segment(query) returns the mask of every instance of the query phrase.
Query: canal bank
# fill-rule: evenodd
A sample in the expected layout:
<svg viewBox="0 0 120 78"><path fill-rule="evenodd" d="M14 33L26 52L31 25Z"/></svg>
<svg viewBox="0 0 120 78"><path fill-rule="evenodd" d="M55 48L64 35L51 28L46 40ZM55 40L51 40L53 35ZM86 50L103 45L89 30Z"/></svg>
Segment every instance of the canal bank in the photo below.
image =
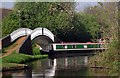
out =
<svg viewBox="0 0 120 78"><path fill-rule="evenodd" d="M28 68L23 70L7 71L1 72L3 73L3 77L6 78L10 77L13 78L23 77L26 78L32 78L43 77L47 78L48 77L55 78L59 78L60 76L63 77L63 76L66 77L66 76L71 77L82 76L86 77L86 76L90 77L99 76L97 77L102 76L106 76L106 78L109 78L107 77L108 75L108 71L110 70L106 69L103 69L89 68L88 64L85 63L85 57L83 56L80 56L76 57L70 57L60 58L56 58L56 60L49 59L49 58L38 60L37 60L30 62L26 63L28 66ZM88 60L87 62L89 61L89 57L88 56ZM115 77L113 78L117 78L119 77Z"/></svg>
<svg viewBox="0 0 120 78"><path fill-rule="evenodd" d="M46 55L29 55L17 53L13 52L15 53L12 53L11 55L4 57L0 59L1 60L1 64L2 64L0 68L3 70L1 71L14 70L23 69L27 67L28 66L24 63L28 62L32 62L30 61L41 59L49 57Z"/></svg>

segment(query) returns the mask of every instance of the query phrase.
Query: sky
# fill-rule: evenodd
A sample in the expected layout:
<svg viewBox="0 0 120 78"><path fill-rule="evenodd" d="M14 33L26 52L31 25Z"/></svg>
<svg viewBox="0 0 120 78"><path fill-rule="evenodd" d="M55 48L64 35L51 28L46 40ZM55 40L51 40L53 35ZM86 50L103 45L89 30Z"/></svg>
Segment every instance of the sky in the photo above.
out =
<svg viewBox="0 0 120 78"><path fill-rule="evenodd" d="M107 1L107 2L115 1L116 2L116 1L120 1L120 0L75 0L77 2L76 7L75 9L78 13L79 11L83 11L84 8L88 7L88 6L94 6L97 5L97 2L101 1L100 2L104 2ZM0 6L0 8L7 8L7 9L12 9L14 6L16 0L4 0L4 1L2 1L0 0L0 4L1 4L1 2L2 2L2 6ZM67 1L68 2L72 0L64 0L64 1ZM54 1L54 0L49 0L49 1ZM18 1L22 1L22 0L18 0ZM24 2L25 0L23 0ZM40 0L38 0L39 2ZM43 2L44 0L42 0ZM61 0L62 2L63 0ZM33 0L30 0L33 1ZM34 0L37 1L37 0ZM27 0L26 0L27 1ZM47 0L46 0L47 1Z"/></svg>
<svg viewBox="0 0 120 78"><path fill-rule="evenodd" d="M120 1L120 0L0 0L0 2L16 2L14 1L21 2L29 2L27 1L32 2L30 1L34 2L32 1L41 2L39 1L44 2L74 2L72 1L79 2L116 2Z"/></svg>
<svg viewBox="0 0 120 78"><path fill-rule="evenodd" d="M97 2L116 2L120 1L120 0L0 0L0 8L6 8L10 9L13 8L14 5L16 1L21 2L33 1L31 2L35 1L38 2L42 1L45 2L43 1L47 2L50 1L48 2L53 2L56 1L54 2L59 1L64 2L62 1L66 2L70 2L73 1L77 2L76 10L79 11L80 10L84 10L82 9L88 6L92 6L97 5ZM2 7L1 5L2 2Z"/></svg>
<svg viewBox="0 0 120 78"><path fill-rule="evenodd" d="M94 6L98 4L97 2L77 2L76 6L76 10L77 12L82 11L87 7L90 6Z"/></svg>
<svg viewBox="0 0 120 78"><path fill-rule="evenodd" d="M83 11L84 8L88 6L92 6L97 5L97 2L77 2L76 6L76 10L77 12L82 11ZM0 6L0 8L4 8L11 9L14 7L15 2L2 2L2 6Z"/></svg>
<svg viewBox="0 0 120 78"><path fill-rule="evenodd" d="M2 6L0 8L3 8L12 9L15 3L13 2L2 2Z"/></svg>

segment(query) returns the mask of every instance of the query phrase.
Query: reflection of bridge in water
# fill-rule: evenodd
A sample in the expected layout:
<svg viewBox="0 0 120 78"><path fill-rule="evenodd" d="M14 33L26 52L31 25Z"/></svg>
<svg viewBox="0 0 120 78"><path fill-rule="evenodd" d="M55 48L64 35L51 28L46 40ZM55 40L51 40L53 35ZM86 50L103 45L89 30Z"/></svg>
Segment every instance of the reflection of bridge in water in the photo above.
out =
<svg viewBox="0 0 120 78"><path fill-rule="evenodd" d="M53 76L59 75L57 76L61 75L61 72L59 72L64 70L64 72L70 70L72 70L69 72L73 74L73 69L77 69L75 70L77 71L81 70L79 71L85 70L81 68L86 67L87 67L87 63L89 58L87 56L83 57L73 57L65 58L49 59L45 59L41 61L42 60L35 61L31 63L30 64L28 68L24 70L15 71L11 71L8 73L3 72L4 77L5 76L8 74L10 75L11 72L11 76L15 78L21 77L28 78L36 78L40 77L45 78L53 78Z"/></svg>

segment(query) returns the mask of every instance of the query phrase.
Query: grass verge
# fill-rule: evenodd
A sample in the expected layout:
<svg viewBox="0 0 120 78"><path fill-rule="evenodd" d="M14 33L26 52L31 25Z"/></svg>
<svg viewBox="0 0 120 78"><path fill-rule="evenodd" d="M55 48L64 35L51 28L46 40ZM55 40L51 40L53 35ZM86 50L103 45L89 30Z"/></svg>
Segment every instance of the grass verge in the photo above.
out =
<svg viewBox="0 0 120 78"><path fill-rule="evenodd" d="M28 55L19 53L16 53L12 54L6 57L3 57L2 60L3 63L23 63L28 62L32 60L35 60L47 57L47 55Z"/></svg>
<svg viewBox="0 0 120 78"><path fill-rule="evenodd" d="M10 55L5 57L4 57L1 59L0 60L2 60L2 66L0 66L0 68L4 69L8 68L12 68L15 67L13 68L18 67L22 66L20 64L25 64L26 62L30 62L31 61L40 59L48 57L47 55L28 55L14 52ZM25 65L22 65L23 66Z"/></svg>

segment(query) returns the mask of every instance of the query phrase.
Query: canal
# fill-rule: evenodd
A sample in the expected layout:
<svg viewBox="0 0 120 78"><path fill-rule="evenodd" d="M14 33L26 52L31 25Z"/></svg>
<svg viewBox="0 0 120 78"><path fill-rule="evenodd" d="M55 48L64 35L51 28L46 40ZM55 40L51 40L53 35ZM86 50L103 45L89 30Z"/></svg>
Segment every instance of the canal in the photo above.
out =
<svg viewBox="0 0 120 78"><path fill-rule="evenodd" d="M27 78L40 78L38 77L47 78L58 78L60 76L106 76L107 74L107 70L101 69L89 68L88 65L89 57L90 57L92 56L87 57L89 56L79 56L75 57L65 57L53 59L49 59L49 58L38 60L28 63L27 64L29 67L28 68L23 70L9 71L2 72L3 77L6 78L20 78L18 77Z"/></svg>

